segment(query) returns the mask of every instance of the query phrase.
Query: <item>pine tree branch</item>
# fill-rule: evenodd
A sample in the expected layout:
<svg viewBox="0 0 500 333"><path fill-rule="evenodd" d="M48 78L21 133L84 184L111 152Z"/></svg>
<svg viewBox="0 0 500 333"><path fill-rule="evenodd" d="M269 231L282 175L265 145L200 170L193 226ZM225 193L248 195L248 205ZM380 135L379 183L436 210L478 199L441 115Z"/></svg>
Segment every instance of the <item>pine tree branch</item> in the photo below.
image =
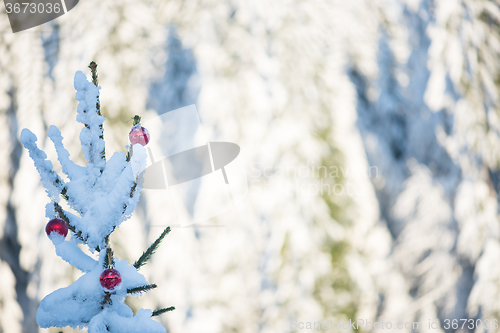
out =
<svg viewBox="0 0 500 333"><path fill-rule="evenodd" d="M81 209L77 209L71 205L70 201L70 197L67 194L68 189L65 185L65 187L63 187L60 194L71 207L76 210L82 215L83 215L83 213Z"/></svg>
<svg viewBox="0 0 500 333"><path fill-rule="evenodd" d="M55 125L51 125L48 130L48 135L50 139L53 143L57 154L57 157L62 167L62 171L67 175L70 180L75 180L79 178L85 177L86 173L86 168L77 164L70 159L70 154L66 148L64 147L62 134L59 129Z"/></svg>
<svg viewBox="0 0 500 333"><path fill-rule="evenodd" d="M98 87L98 75L97 68L98 66L96 62L92 61L88 67L90 68L92 77L92 81L95 86ZM101 115L100 106L100 101L98 96L97 98L96 108L98 116L99 115ZM101 133L98 137L102 140L104 140L103 130L103 126L101 123L99 126ZM100 156L101 154L101 159L105 160L105 148L101 151Z"/></svg>
<svg viewBox="0 0 500 333"><path fill-rule="evenodd" d="M113 252L111 248L108 243L109 242L105 242L107 243L106 254L104 258L103 267L105 269L109 268L113 268L115 263L114 261Z"/></svg>
<svg viewBox="0 0 500 333"><path fill-rule="evenodd" d="M150 246L133 265L138 271L151 257L151 256L156 250L159 246L164 237L171 231L171 228L168 226L156 240Z"/></svg>
<svg viewBox="0 0 500 333"><path fill-rule="evenodd" d="M61 191L61 195L68 203L69 199L69 196L67 194L67 189L68 191L67 187L63 187L63 189Z"/></svg>
<svg viewBox="0 0 500 333"><path fill-rule="evenodd" d="M130 294L142 292L147 292L157 287L157 285L155 284L147 284L149 285L145 285L127 289L127 293Z"/></svg>
<svg viewBox="0 0 500 333"><path fill-rule="evenodd" d="M132 185L129 195L131 199L135 193L135 191L137 187L137 182L134 182L134 183L133 187ZM123 206L123 212L124 214L127 208L127 206L125 203Z"/></svg>
<svg viewBox="0 0 500 333"><path fill-rule="evenodd" d="M82 147L87 160L90 165L98 167L102 173L106 164L105 156L104 158L105 147L102 121L104 120L100 113L99 93L98 89L91 89L88 91L81 91L86 97L84 98L95 98L95 113L89 111L94 108L84 100L80 100L79 106L83 101L85 108L78 112L82 114L82 119L78 121L84 124L85 129L82 129L82 133L87 133L83 136L86 138L83 142L81 139ZM88 66L91 70L93 81L89 84L94 86L97 82L97 65L94 61ZM98 127L94 128L95 121L99 121ZM90 91L95 92L95 96L89 95Z"/></svg>
<svg viewBox="0 0 500 333"><path fill-rule="evenodd" d="M111 305L112 303L111 297L111 293L109 292L105 292L105 295L101 303L101 309L105 309L103 308L107 305Z"/></svg>
<svg viewBox="0 0 500 333"><path fill-rule="evenodd" d="M134 194L137 187L137 182L134 182L134 184L131 188L130 192L129 196L130 194L130 198L132 198Z"/></svg>
<svg viewBox="0 0 500 333"><path fill-rule="evenodd" d="M92 77L92 81L93 83L97 88L98 84L98 77L97 68L98 66L96 62L94 61L92 61L88 66L91 71Z"/></svg>
<svg viewBox="0 0 500 333"><path fill-rule="evenodd" d="M172 307L164 308L153 311L152 315L150 316L154 317L152 316L157 316L162 314L166 312L169 312L175 310L175 308L173 305Z"/></svg>
<svg viewBox="0 0 500 333"><path fill-rule="evenodd" d="M85 243L86 242L82 235L81 231L76 231L76 228L71 224L69 219L65 214L61 206L56 202L54 202L54 207L56 211L59 215L59 217L67 223L68 227L74 234L79 240Z"/></svg>
<svg viewBox="0 0 500 333"><path fill-rule="evenodd" d="M28 149L29 155L33 160L36 168L40 175L42 179L43 186L47 191L52 192L50 187L53 186L58 192L62 192L64 189L66 184L54 170L52 170L52 163L46 160L47 156L43 151L39 149L36 143L37 139L35 135L31 131L27 129L23 129L20 139L25 148Z"/></svg>
<svg viewBox="0 0 500 333"><path fill-rule="evenodd" d="M133 118L133 126L135 126L139 124L141 120L141 117L139 115L135 115Z"/></svg>

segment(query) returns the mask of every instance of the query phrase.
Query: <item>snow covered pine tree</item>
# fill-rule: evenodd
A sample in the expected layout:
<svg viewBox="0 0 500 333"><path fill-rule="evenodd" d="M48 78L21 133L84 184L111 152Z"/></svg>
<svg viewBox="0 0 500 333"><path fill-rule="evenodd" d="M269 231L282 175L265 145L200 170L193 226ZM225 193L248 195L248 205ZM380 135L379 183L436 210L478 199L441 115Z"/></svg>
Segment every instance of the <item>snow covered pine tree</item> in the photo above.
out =
<svg viewBox="0 0 500 333"><path fill-rule="evenodd" d="M124 302L127 295L139 295L156 287L148 282L138 271L147 261L163 239L171 230L167 227L134 264L129 267L128 262L115 258L109 244L109 236L122 222L130 217L139 199L141 188L137 186L139 174L146 166L147 155L144 146L149 140L149 133L140 124L140 116L134 117L134 126L129 135L131 146L126 156L123 152L116 153L106 162L102 125L105 118L100 114L99 93L96 62L92 62L89 67L92 72L92 82L88 81L84 73L80 71L76 72L74 82L77 104L77 121L85 125L79 136L87 164L85 168L69 160L69 154L63 145L61 133L56 126L50 126L48 134L54 145L63 171L69 177L67 182L52 170L52 164L45 153L36 146L37 137L29 130L23 129L20 140L33 160L51 202L46 205L46 216L51 219L46 228L46 232L55 246L57 255L67 262L85 273L70 286L56 290L43 299L37 312L37 322L41 328L70 326L82 328L88 326L89 333L122 332L166 333L165 327L150 317L175 309L171 307L153 311L141 308L134 317L133 312ZM84 253L77 244L86 244L92 253L98 252L98 261ZM64 198L68 204L79 216L69 212L60 205L60 197ZM71 240L65 240L69 228L71 232Z"/></svg>

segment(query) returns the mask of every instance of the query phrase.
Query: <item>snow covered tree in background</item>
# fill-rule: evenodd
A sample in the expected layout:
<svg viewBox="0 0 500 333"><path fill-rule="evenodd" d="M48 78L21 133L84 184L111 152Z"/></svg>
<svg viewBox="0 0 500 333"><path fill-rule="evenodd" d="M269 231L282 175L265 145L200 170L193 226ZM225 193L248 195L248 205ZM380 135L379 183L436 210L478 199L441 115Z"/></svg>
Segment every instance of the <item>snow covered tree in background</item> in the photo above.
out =
<svg viewBox="0 0 500 333"><path fill-rule="evenodd" d="M47 221L39 214L47 200L19 140L20 129L28 127L44 139L51 123L57 125L66 138L74 131L71 74L87 65L82 59L95 59L111 74L101 78L103 113L107 114L106 149L118 151L129 129L125 121L138 112L145 118L196 102L202 120L215 137L239 143L248 161L248 173L253 180L244 217L227 215L216 218L227 228L181 228L141 272L150 281L169 281L139 300L149 308L163 307L164 294L177 306L174 314L157 318L172 333L210 332L289 332L289 319L303 320L360 318L401 322L439 318L491 318L500 315L500 270L496 264L500 255L500 231L498 222L500 173L499 160L500 16L498 0L407 0L301 1L229 0L175 1L90 0L79 3L75 11L29 32L12 35L5 19L0 24L0 116L5 130L0 132L0 263L0 332L60 332L38 328L35 319L41 297L78 279L78 269L52 257L51 246L42 230ZM171 214L158 192L144 190L130 222L114 231L110 241L115 252L133 262L164 227L165 215ZM347 198L333 194L320 196L298 191L283 194L279 187L295 186L296 178L254 171L253 165L269 171L276 167L301 167L308 163L354 170L372 166L378 171L369 177L365 173L346 172L345 181L360 194ZM84 165L77 140L68 140L64 145L80 165ZM47 139L36 143L55 161L55 153ZM125 303L136 311L138 299L130 298ZM305 185L313 184L314 178L305 178Z"/></svg>
<svg viewBox="0 0 500 333"><path fill-rule="evenodd" d="M170 231L168 226L159 237L132 266L115 257L109 243L110 235L121 223L129 218L137 205L141 190L137 183L140 172L145 169L147 157L144 146L149 142L149 133L140 124L140 117L136 116L129 138L132 145L127 155L123 152L116 153L106 162L103 125L104 118L100 113L99 90L97 83L97 65L93 61L90 66L93 82L89 82L82 71L75 73L74 82L78 104L77 121L85 125L79 136L87 164L85 168L70 160L69 153L63 145L61 133L56 126L50 126L48 134L54 145L63 171L67 176L67 182L55 172L45 153L36 146L37 137L26 128L21 132L21 143L28 149L38 171L51 202L46 205L46 217L51 219L46 228L47 234L55 246L57 255L85 274L70 286L56 290L42 300L37 313L37 323L44 328L55 326L88 327L90 333L111 332L165 332L164 327L150 317L175 309L171 307L154 311L141 309L135 314L124 302L127 295L137 295L155 288L156 284L149 284L143 275L138 272ZM83 251L77 244L86 244L92 253L98 252L97 260ZM77 215L64 208L60 203L61 196ZM71 238L66 240L68 228L71 232Z"/></svg>

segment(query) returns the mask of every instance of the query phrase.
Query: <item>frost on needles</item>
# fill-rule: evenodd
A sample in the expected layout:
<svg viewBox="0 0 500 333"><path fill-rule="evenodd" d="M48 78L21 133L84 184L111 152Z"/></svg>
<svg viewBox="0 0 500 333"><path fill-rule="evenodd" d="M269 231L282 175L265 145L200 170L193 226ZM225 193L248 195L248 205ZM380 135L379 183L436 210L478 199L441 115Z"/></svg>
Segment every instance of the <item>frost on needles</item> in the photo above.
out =
<svg viewBox="0 0 500 333"><path fill-rule="evenodd" d="M65 180L52 170L52 164L45 153L36 146L37 138L29 129L22 129L21 142L28 151L41 177L42 183L51 202L46 205L46 217L50 219L57 218L65 221L71 233L70 241L53 231L49 236L55 246L56 254L73 266L86 273L70 286L56 290L43 299L37 312L37 322L41 328L70 326L74 328L88 327L89 333L101 333L108 332L133 333L137 332L154 333L166 332L164 327L150 317L175 309L171 307L153 311L141 308L134 316L132 311L124 302L127 295L138 295L156 288L156 284L149 284L138 271L160 244L161 240L171 231L168 227L134 264L130 265L125 261L115 258L109 244L109 236L121 223L130 218L138 202L141 190L136 181L139 174L146 166L147 150L140 144L133 145L127 155L123 152L115 153L106 162L103 128L104 117L100 114L99 89L97 82L97 66L93 61L90 66L93 82L89 82L82 71L75 72L74 83L78 103L76 120L84 125L79 137L87 165L82 167L70 160L70 156L63 144L63 138L57 126L50 126L48 134L55 147L63 173L67 176ZM120 279L109 290L102 281L103 274L107 271L119 272ZM99 252L95 259L83 252L77 244L86 244L92 253ZM70 210L62 208L61 197Z"/></svg>

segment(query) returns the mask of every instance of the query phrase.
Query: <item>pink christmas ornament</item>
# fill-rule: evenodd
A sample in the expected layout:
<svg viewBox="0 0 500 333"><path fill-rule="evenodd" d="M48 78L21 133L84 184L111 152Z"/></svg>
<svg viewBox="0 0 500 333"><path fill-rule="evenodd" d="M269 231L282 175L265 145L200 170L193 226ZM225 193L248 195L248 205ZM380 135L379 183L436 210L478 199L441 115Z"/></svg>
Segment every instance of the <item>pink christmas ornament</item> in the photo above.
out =
<svg viewBox="0 0 500 333"><path fill-rule="evenodd" d="M103 288L110 291L115 289L121 282L121 276L119 272L115 269L110 268L103 271L100 276L100 283Z"/></svg>
<svg viewBox="0 0 500 333"><path fill-rule="evenodd" d="M129 133L129 139L132 144L133 145L138 143L142 145L143 146L147 145L150 140L150 135L148 130L139 124L135 126L134 126Z"/></svg>
<svg viewBox="0 0 500 333"><path fill-rule="evenodd" d="M55 232L64 237L66 237L68 233L68 227L65 221L59 218L54 218L48 222L45 229L48 236L50 237L50 235L54 232Z"/></svg>

